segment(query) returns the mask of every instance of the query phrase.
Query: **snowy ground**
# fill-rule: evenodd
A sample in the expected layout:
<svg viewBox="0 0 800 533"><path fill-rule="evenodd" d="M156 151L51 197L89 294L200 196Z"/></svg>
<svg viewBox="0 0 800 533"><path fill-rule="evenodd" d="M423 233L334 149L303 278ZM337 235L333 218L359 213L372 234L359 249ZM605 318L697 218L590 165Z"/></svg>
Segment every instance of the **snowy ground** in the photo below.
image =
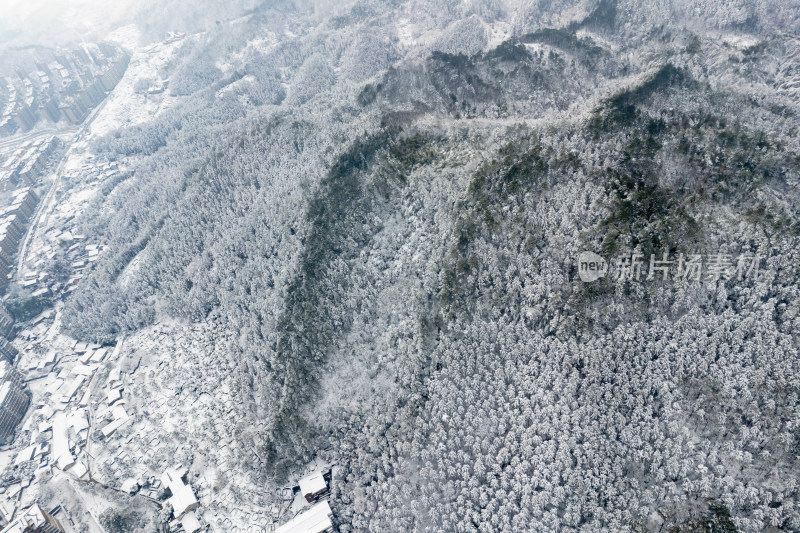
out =
<svg viewBox="0 0 800 533"><path fill-rule="evenodd" d="M188 480L201 504L195 514L214 531L233 533L274 528L307 506L298 493L292 501L283 501L274 487L270 489L247 473L244 463L258 460L253 450L244 449L235 436L235 410L231 379L234 362L230 361L226 333L209 324L159 323L111 346L87 345L60 333L60 306L38 318L32 328L22 331L15 342L21 353L19 368L26 373L34 400L11 452L0 454L5 476L28 472L28 487L16 486L6 490L17 496L19 509L41 500L48 487L66 483L73 492L69 503L60 501L73 521L88 511L94 519L114 503L103 498L103 491L86 491L86 484L119 491L124 481L132 478L142 487L138 496L125 496L156 512L161 488L158 479L165 469L179 463L189 467ZM123 421L109 436L102 434L114 421ZM309 472L326 466L309 464Z"/></svg>
<svg viewBox="0 0 800 533"><path fill-rule="evenodd" d="M231 359L226 340L231 334L210 324L160 323L109 346L86 345L62 333L60 297L75 286L104 251L104 245L80 234L78 222L102 186L127 170L90 154L91 139L122 127L146 121L177 101L167 93L137 95L133 85L141 78L159 79L160 71L181 42L140 47L134 51L128 71L83 132L66 140L71 147L57 170L43 181L39 214L14 278L33 290L48 288L56 298L55 307L23 326L14 342L21 354L17 364L32 392L31 406L10 449L0 451L0 476L13 481L0 488L0 503L5 513L40 502L46 508L62 505L58 518L69 531L102 532L100 515L109 508L119 509L133 505L154 521L162 505L164 493L159 480L164 470L179 463L188 467L188 480L200 503L195 515L212 531L231 532L270 531L308 506L301 496L266 484L254 478L246 464L260 461L253 449L245 449L236 433ZM45 274L56 258L66 263L70 278L57 284ZM114 38L125 46L135 46L139 35L130 28L122 28ZM135 480L139 487L133 495L121 492L123 482ZM328 466L322 463L308 465L308 472ZM252 45L270 47L269 42L256 42Z"/></svg>
<svg viewBox="0 0 800 533"><path fill-rule="evenodd" d="M110 485L117 484L130 477L142 483L176 463L181 463L189 467L189 480L201 504L197 515L210 524L212 531L249 531L272 524L262 486L244 474L238 463L253 455L252 450L243 450L234 437L234 398L231 393L230 375L224 370L230 365L224 335L206 324L185 325L176 322L155 325L126 340L120 358L110 364L120 369L126 409L133 422L96 448L94 461L99 479ZM98 416L110 409L98 404Z"/></svg>
<svg viewBox="0 0 800 533"><path fill-rule="evenodd" d="M84 237L77 231L77 221L96 193L97 188L120 172L117 165L95 160L91 155L85 152L86 141L79 141L77 149L70 153L58 176L51 176L47 180L59 179L53 194L46 196L46 188L42 193L41 215L31 236L29 245L24 256L20 262L21 267L15 276L17 280L39 279L43 273L45 266L63 251L73 270L73 277L68 283L75 284L83 275L84 270L97 259L102 251L102 246L87 244ZM50 285L51 280L40 279L39 283L33 286L31 290Z"/></svg>
<svg viewBox="0 0 800 533"><path fill-rule="evenodd" d="M92 123L88 138L104 135L116 129L141 123L157 115L176 102L177 98L170 96L168 90L155 94L140 94L133 89L139 79L149 79L158 84L161 80L161 70L167 63L172 55L181 45L182 40L170 43L156 43L136 49L133 53L127 71L107 100L105 107ZM123 45L129 46L138 40L138 34L127 26L127 31L120 32L119 39Z"/></svg>

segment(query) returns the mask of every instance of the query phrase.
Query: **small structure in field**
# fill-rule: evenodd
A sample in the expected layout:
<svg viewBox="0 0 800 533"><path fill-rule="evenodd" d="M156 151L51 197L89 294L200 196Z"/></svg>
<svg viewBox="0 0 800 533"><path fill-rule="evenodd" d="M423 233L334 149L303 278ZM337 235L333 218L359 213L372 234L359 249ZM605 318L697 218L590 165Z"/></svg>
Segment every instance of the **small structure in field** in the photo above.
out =
<svg viewBox="0 0 800 533"><path fill-rule="evenodd" d="M318 471L304 477L299 480L299 485L302 496L303 495L307 502L312 503L316 501L320 497L328 493L328 485L322 472Z"/></svg>
<svg viewBox="0 0 800 533"><path fill-rule="evenodd" d="M196 533L201 530L202 530L203 526L202 525L193 512L188 512L181 520L181 524L183 528L185 533Z"/></svg>

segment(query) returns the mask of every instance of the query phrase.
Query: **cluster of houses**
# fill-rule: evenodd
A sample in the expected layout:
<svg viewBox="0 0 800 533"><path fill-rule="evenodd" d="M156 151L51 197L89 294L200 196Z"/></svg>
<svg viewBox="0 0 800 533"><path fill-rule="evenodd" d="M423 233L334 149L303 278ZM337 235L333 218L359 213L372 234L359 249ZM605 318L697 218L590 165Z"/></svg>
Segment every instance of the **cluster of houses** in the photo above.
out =
<svg viewBox="0 0 800 533"><path fill-rule="evenodd" d="M27 255L29 269L19 279L20 285L32 292L32 296L57 296L64 295L72 291L91 267L93 262L97 261L104 250L104 245L86 243L86 236L68 229L74 218L74 213L77 207L67 202L48 217L49 223L42 233L38 234L31 243L31 253ZM103 181L120 173L116 162L107 163L85 163L79 168L71 170L63 175L63 179L72 182L79 180ZM45 266L62 254L70 271L70 277L65 281L51 280Z"/></svg>
<svg viewBox="0 0 800 533"><path fill-rule="evenodd" d="M135 384L136 352L122 356L122 342L107 346L76 341L58 332L58 317L49 310L17 334L19 367L35 393L35 401L19 430L17 444L22 442L12 460L11 475L21 477L12 487L0 488L0 501L5 499L15 502L5 515L0 504L0 532L4 515L9 524L20 519L22 510L38 503L35 478L50 479L56 475L86 482L99 481L119 490L170 508L172 512L164 531L171 533L196 533L209 530L224 531L213 518L215 492L210 492L204 474L198 474L198 493L188 480L188 468L159 460L161 475L146 473L152 466L142 469L127 466L130 459L143 460L131 444L146 438L139 431L140 420L135 417L136 408L127 404L127 390ZM273 511L272 528L269 523L249 522L279 533L328 533L334 530L334 516L326 499L332 480L332 472L329 468L317 469L299 480L295 487L285 488L280 496L290 502ZM62 524L69 528L74 515L56 515ZM12 378L18 381L23 377L15 369ZM200 506L211 505L211 515ZM290 518L281 526L277 520ZM249 531L239 525L237 531ZM150 439L146 447L155 446ZM119 430L129 424L130 428L124 431Z"/></svg>
<svg viewBox="0 0 800 533"><path fill-rule="evenodd" d="M48 162L60 144L59 139L55 135L25 142L8 157L0 168L0 190L10 190L23 185L33 186L37 184Z"/></svg>
<svg viewBox="0 0 800 533"><path fill-rule="evenodd" d="M58 354L54 352L46 354L29 366L30 374L43 392L43 398L38 401L35 409L23 429L31 432L31 445L21 451L16 458L17 465L30 461L36 461L40 470L55 467L77 479L86 479L88 472L84 450L91 428L89 409L89 386L97 370L111 351L106 347L75 342L71 353ZM38 371L40 378L35 377Z"/></svg>
<svg viewBox="0 0 800 533"><path fill-rule="evenodd" d="M0 338L0 356L8 362L0 365L0 382L7 383L8 394L0 385L0 436L4 430L8 439L17 435L18 452L11 456L10 470L16 477L8 487L0 487L0 501L6 499L12 503L6 513L0 503L0 533L61 531L58 521L69 527L70 515L51 520L33 519L38 508L45 519L49 514L37 507L37 477L64 476L85 482L101 481L122 491L171 507L172 512L167 531L193 533L214 528L213 499L209 500L209 485L202 475L197 479L197 494L187 480L187 469L180 466L166 467L174 458L157 466L160 475L130 466L132 460L141 462L142 458L132 451L131 441L140 423L135 405L126 403L126 388L131 386L132 369L118 362L121 342L115 347L79 342L59 334L57 311L51 310L41 314L16 333L18 351L6 338ZM103 251L103 247L87 243L85 237L71 232L68 223L76 206L63 203L48 218L48 228L39 231L29 243L32 253L26 256L26 267L16 280L34 296L45 293L58 295L68 292ZM293 494L302 493L302 498L291 497L291 519L277 528L278 533L322 533L333 531L333 514L325 498L330 482L330 472L316 472L302 478ZM11 193L13 212L0 211L0 236L4 227L13 233L17 221L4 221L4 216L21 214L20 219L26 224L34 214L38 200L29 186ZM73 276L65 284L48 278L45 265L57 255L67 261ZM121 171L112 163L86 164L92 167L85 172L77 168L70 170L84 180L90 175L102 179ZM9 238L7 251L0 237L0 271L5 264L7 270L0 280L7 280L19 242ZM280 509L271 517L258 515L259 528L273 529L287 514ZM0 334L15 335L13 319L0 309ZM250 530L241 524L256 523L255 514L235 520L239 531ZM199 511L200 499L209 509ZM35 392L35 401L31 407L31 389ZM225 463L216 463L224 470Z"/></svg>
<svg viewBox="0 0 800 533"><path fill-rule="evenodd" d="M117 437L119 429L131 422L132 418L126 411L125 380L119 357L123 344L121 339L114 347L71 340L59 335L56 351L40 355L31 343L22 348L22 366L27 372L28 379L36 384L37 401L21 430L30 443L15 455L15 465L21 467L28 464L36 465L36 472L62 472L73 479L87 481L93 479L89 469L92 458L88 438L99 439L106 443ZM169 524L169 532L196 533L207 528L194 512L200 504L190 484L186 481L188 470L180 464L166 469L159 479L151 478L141 484L134 478L125 479L119 488L123 492L141 495L155 502L162 500L172 508L172 518ZM48 314L46 319L37 326L42 329L34 335L31 331L19 332L20 339L39 339L47 337L48 323L53 317ZM102 388L92 386L96 379L105 379ZM107 375L96 377L102 368L109 369Z"/></svg>
<svg viewBox="0 0 800 533"><path fill-rule="evenodd" d="M164 471L159 480L151 479L146 482L147 490L134 478L129 478L123 481L120 490L131 495L138 493L152 500L156 499L159 495L159 490L163 488L167 503L172 509L171 521L167 524L170 532L196 533L207 528L194 512L200 504L191 486L187 481L188 469L182 465L178 464Z"/></svg>
<svg viewBox="0 0 800 533"><path fill-rule="evenodd" d="M117 347L77 342L60 334L56 310L45 311L18 331L11 315L0 304L0 472L0 533L62 533L75 530L71 515L60 506L48 511L41 507L40 480L59 476L91 482L96 465L89 452L95 439L118 439L118 430L132 420L127 414L120 368L113 365L100 397L90 393L101 369L104 377L112 358L118 355L121 343ZM0 249L0 293L14 278L25 290L25 297L49 296L68 292L102 251L102 246L87 244L84 238L56 225L26 241L27 229L34 219L43 186L41 182L56 157L62 142L55 136L39 136L20 144L0 161ZM0 75L0 136L31 130L40 120L80 125L121 79L129 62L128 54L113 45L82 45L71 51L57 51L28 73L17 67L14 74ZM55 281L47 265L55 259L71 261L72 279ZM20 272L14 272L22 242L38 251ZM175 486L171 501L174 506L183 501L187 493ZM191 525L192 512L182 515L186 532Z"/></svg>
<svg viewBox="0 0 800 533"><path fill-rule="evenodd" d="M19 280L20 285L31 292L31 297L49 297L66 295L74 289L94 262L98 260L104 249L103 245L85 244L86 237L82 234L74 234L69 231L49 230L43 235L46 241L38 251L41 255L32 265L32 269L26 272ZM46 261L54 260L58 253L58 249L62 251L70 269L70 276L65 282L51 279L49 273L43 268Z"/></svg>
<svg viewBox="0 0 800 533"><path fill-rule="evenodd" d="M55 315L51 309L33 321L40 330L35 336L29 329L18 333L20 341L28 340L20 350L17 366L23 370L27 384L23 382L23 374L7 361L5 366L0 362L0 372L5 372L8 383L25 387L25 405L17 413L14 425L18 425L28 410L30 401L29 388L37 390L35 405L18 431L22 442L11 464L12 472L23 477L10 487L0 487L6 498L13 498L16 503L10 509L0 508L0 523L20 524L20 504L24 490L33 480L25 476L52 475L59 470L74 479L87 480L91 478L86 448L90 434L95 424L99 425L104 434L114 433L107 428L113 416L120 416L115 411L124 409L118 399L109 402L110 394L102 402L104 408L90 404L90 388L96 373L107 360L119 352L120 344L115 347L84 343L61 337L57 348L41 354L37 348L54 325ZM51 531L33 528L29 531ZM119 382L109 386L119 387Z"/></svg>
<svg viewBox="0 0 800 533"><path fill-rule="evenodd" d="M13 73L0 78L0 135L11 135L18 131L27 131L34 127L39 120L45 119L55 123L64 120L74 124L80 124L93 108L97 106L116 85L122 77L129 63L130 57L125 51L106 43L84 44L68 50L58 50L49 61L35 60L35 67L29 72L18 66Z"/></svg>

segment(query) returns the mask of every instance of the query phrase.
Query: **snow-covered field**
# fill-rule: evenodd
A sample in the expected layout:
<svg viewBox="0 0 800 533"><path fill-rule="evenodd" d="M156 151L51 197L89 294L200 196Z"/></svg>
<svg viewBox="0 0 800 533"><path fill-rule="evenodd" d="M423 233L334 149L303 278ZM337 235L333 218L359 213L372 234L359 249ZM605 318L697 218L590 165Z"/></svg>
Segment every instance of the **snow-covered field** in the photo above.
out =
<svg viewBox="0 0 800 533"><path fill-rule="evenodd" d="M181 46L182 41L169 43L158 43L136 49L125 74L107 100L105 106L92 123L88 138L104 135L118 128L139 124L157 115L176 101L176 97L171 97L168 90L157 94L150 93L140 94L134 89L138 80L151 80L156 84L161 83L161 71L177 48ZM129 29L119 35L120 43L124 46L129 46L138 40L135 30Z"/></svg>

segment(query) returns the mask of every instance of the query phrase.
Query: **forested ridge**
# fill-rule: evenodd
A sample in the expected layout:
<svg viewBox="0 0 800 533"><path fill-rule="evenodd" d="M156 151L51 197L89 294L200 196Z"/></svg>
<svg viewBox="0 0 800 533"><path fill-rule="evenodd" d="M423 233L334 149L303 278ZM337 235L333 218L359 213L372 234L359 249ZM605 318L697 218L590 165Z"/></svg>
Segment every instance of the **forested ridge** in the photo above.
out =
<svg viewBox="0 0 800 533"><path fill-rule="evenodd" d="M122 129L94 142L97 157L124 162L131 175L102 189L81 223L109 250L66 303L64 325L79 339L107 341L169 316L221 325L234 334L241 438L262 460L240 459L271 485L290 479L321 448L332 447L341 469L331 497L339 531L794 531L800 529L798 499L800 392L798 267L800 259L798 108L792 74L799 16L791 7L711 2L694 10L678 2L667 18L660 7L602 0L594 3L454 2L361 2L329 12L306 4L259 9L236 26L219 25L198 41L188 40L166 73L179 103L141 126ZM758 276L646 279L647 259L693 254L759 257ZM577 257L585 249L610 259L641 254L646 274L639 279L579 280ZM400 20L413 24L419 39L410 45ZM503 21L509 30L498 39L491 29Z"/></svg>

